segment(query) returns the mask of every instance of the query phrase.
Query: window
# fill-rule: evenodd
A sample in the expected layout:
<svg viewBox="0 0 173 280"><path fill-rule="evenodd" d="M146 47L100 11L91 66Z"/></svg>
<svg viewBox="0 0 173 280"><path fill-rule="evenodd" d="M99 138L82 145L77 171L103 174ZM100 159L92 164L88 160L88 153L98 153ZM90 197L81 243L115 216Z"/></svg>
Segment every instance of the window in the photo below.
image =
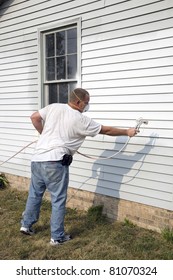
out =
<svg viewBox="0 0 173 280"><path fill-rule="evenodd" d="M70 92L79 85L80 81L80 77L79 72L80 72L79 53L80 47L79 28L77 22L74 24L67 25L64 27L62 26L58 28L51 30L41 32L41 38L40 43L41 51L40 55L41 63L40 72L42 76L41 79L42 87L41 85L43 96L41 96L43 106L53 103L67 103Z"/></svg>

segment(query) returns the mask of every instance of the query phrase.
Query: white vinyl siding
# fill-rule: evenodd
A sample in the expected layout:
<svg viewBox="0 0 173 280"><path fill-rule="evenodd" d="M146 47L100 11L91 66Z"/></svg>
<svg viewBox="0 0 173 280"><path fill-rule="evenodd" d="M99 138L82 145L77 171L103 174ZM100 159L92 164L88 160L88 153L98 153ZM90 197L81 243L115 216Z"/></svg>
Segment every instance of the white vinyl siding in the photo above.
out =
<svg viewBox="0 0 173 280"><path fill-rule="evenodd" d="M81 86L89 91L91 96L91 102L90 111L86 114L102 124L123 127L130 127L135 125L135 120L140 117L148 119L150 124L141 128L138 136L131 139L124 153L119 155L115 159L103 160L90 160L76 154L73 163L70 168L70 186L77 188L134 201L167 209L173 210L173 89L173 0L133 0L129 1L121 0L74 0L33 1L16 0L5 2L0 8L0 163L5 160L30 142L37 139L37 135L30 122L30 115L39 108L41 102L39 60L39 41L38 30L46 30L53 25L60 26L81 17ZM79 151L96 157L103 156L109 156L119 150L126 141L126 137L111 137L100 135L93 138L87 138ZM0 171L28 177L30 176L30 161L34 146L34 144L0 167Z"/></svg>
<svg viewBox="0 0 173 280"><path fill-rule="evenodd" d="M88 89L91 94L91 109L89 115L105 125L112 125L121 127L134 126L137 118L142 117L149 120L149 124L140 129L140 134L131 140L124 153L114 159L104 160L90 160L82 159L80 155L76 155L76 160L71 169L75 174L71 176L72 186L77 184L79 188L138 202L152 205L173 210L173 108L173 34L173 3L169 1L118 1L105 1L105 9L93 12L82 21L82 86ZM94 139L87 139L83 145L81 151L96 157L103 156L109 156L119 150L126 140L123 136L115 140L110 137L104 136L99 136ZM83 181L80 174L85 174Z"/></svg>

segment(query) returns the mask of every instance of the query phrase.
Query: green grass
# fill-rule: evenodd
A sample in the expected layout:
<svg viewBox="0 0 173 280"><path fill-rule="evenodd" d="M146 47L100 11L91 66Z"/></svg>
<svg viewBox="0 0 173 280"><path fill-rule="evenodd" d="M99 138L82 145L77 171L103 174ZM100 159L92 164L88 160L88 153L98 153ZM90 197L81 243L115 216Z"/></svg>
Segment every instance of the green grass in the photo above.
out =
<svg viewBox="0 0 173 280"><path fill-rule="evenodd" d="M43 200L39 222L34 227L36 234L33 236L27 236L23 235L19 232L21 215L24 209L27 196L27 192L20 192L9 188L0 189L0 216L1 214L0 225L1 230L0 239L0 260L23 260L27 259L34 260L52 260L56 259L63 260L115 260L150 260L154 259L169 260L173 260L173 244L172 239L168 238L165 239L163 235L155 232L137 227L127 220L123 223L117 222L111 223L104 218L101 214L102 210L102 206L94 207L90 208L88 212L83 212L72 209L67 209L66 219L65 223L66 227L66 231L73 235L73 240L66 243L61 246L53 247L49 245L50 236L49 219L50 221L51 206L49 201Z"/></svg>

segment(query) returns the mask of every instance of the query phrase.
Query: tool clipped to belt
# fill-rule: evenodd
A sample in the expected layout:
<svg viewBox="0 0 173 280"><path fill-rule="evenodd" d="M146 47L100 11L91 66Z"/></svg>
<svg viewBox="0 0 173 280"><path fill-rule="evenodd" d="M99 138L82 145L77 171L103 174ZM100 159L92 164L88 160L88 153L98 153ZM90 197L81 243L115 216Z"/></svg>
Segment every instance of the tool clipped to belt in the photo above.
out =
<svg viewBox="0 0 173 280"><path fill-rule="evenodd" d="M68 166L72 163L73 157L71 155L67 154L66 153L63 157L62 161L62 165L64 165Z"/></svg>

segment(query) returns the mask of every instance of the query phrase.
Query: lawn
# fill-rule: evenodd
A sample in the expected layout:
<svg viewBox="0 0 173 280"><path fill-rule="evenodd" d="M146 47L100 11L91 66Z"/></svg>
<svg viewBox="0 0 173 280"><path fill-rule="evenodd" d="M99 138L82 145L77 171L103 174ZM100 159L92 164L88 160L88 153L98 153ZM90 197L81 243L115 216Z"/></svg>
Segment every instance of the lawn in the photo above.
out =
<svg viewBox="0 0 173 280"><path fill-rule="evenodd" d="M27 192L20 192L9 187L4 189L0 189L0 213L1 217L0 222L1 233L0 238L0 260L23 260L27 259L34 260L117 260L173 260L173 241L162 234L137 227L127 220L122 223L118 222L111 223L106 218L101 215L101 207L90 208L88 212L82 212L75 209L67 209L65 225L67 232L72 234L73 238L72 240L58 247L51 247L49 243L50 237L50 231L49 224L51 209L50 201L43 200L39 222L34 227L36 234L33 236L25 236L19 232L20 226L21 213L23 212L27 196Z"/></svg>

